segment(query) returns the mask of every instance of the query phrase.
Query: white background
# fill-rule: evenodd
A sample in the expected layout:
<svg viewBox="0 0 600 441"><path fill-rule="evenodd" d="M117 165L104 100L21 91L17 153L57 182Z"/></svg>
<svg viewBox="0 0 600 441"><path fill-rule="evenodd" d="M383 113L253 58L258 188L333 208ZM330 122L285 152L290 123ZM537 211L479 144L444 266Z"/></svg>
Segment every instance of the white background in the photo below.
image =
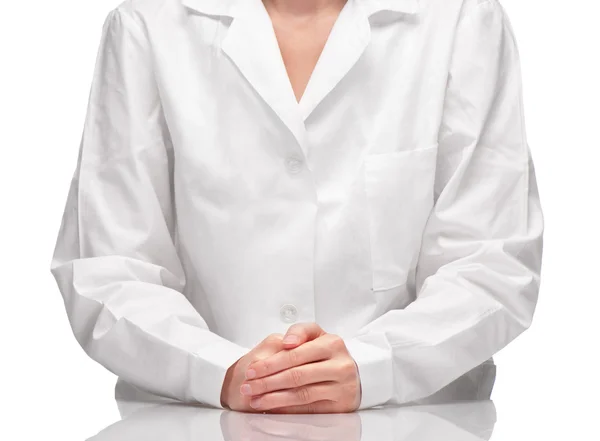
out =
<svg viewBox="0 0 600 441"><path fill-rule="evenodd" d="M0 439L60 439L65 441L86 439L119 418L113 397L115 377L86 356L72 335L60 295L48 268L76 160L94 64L103 20L116 1L35 0L3 1L0 9L0 122L1 146L0 173L0 273L2 277L0 312L0 394L5 407L0 428ZM544 0L501 0L512 22L521 55L527 132L535 164L546 223L541 295L532 327L497 355L498 376L493 396L499 420L491 440L571 439L597 437L600 384L600 326L600 211L600 8L596 2Z"/></svg>

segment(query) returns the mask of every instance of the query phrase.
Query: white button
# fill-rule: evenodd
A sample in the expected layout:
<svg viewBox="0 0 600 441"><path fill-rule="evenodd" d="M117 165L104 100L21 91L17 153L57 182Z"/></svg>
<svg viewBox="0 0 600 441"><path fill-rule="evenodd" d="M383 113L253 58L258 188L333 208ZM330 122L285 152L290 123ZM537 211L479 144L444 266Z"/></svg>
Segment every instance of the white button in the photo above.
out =
<svg viewBox="0 0 600 441"><path fill-rule="evenodd" d="M300 172L303 166L303 160L301 157L297 156L291 156L285 159L287 169L292 173L296 173Z"/></svg>
<svg viewBox="0 0 600 441"><path fill-rule="evenodd" d="M280 312L280 316L282 320L283 321L287 323L292 323L296 321L298 315L297 310L295 306L290 304L286 304L281 307Z"/></svg>

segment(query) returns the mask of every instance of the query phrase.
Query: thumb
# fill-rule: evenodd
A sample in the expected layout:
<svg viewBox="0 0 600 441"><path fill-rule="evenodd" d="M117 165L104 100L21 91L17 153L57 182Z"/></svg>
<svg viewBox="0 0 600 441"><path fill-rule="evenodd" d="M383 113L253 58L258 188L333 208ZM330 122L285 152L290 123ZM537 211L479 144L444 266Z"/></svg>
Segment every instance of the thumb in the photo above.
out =
<svg viewBox="0 0 600 441"><path fill-rule="evenodd" d="M298 346L309 341L311 341L327 333L316 323L298 323L289 327L282 341L285 348L289 348Z"/></svg>

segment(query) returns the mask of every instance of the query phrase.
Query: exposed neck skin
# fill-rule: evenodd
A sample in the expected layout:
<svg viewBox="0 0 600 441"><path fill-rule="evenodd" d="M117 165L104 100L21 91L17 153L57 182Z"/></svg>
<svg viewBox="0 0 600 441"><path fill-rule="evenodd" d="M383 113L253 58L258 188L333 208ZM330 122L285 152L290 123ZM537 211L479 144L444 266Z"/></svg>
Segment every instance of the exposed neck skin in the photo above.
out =
<svg viewBox="0 0 600 441"><path fill-rule="evenodd" d="M303 17L319 15L324 12L327 13L331 11L339 11L347 1L345 0L262 0L267 9L274 12L278 15L284 17Z"/></svg>

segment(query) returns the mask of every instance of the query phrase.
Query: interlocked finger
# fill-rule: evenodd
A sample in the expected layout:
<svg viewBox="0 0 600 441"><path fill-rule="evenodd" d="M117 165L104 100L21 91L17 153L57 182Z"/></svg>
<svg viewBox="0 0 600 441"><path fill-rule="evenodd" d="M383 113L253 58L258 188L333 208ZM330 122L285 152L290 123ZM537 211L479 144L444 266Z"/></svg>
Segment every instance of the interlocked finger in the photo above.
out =
<svg viewBox="0 0 600 441"><path fill-rule="evenodd" d="M254 380L248 380L241 385L240 392L245 395L261 395L270 392L280 390L296 388L310 384L319 383L327 381L334 381L339 375L336 369L336 365L329 360L324 362L315 362L285 370L272 375Z"/></svg>
<svg viewBox="0 0 600 441"><path fill-rule="evenodd" d="M284 407L300 405L306 405L317 401L328 400L335 400L337 397L337 389L333 386L338 383L326 382L307 385L296 388L272 392L259 396L253 398L250 403L252 408L263 411L280 407Z"/></svg>

